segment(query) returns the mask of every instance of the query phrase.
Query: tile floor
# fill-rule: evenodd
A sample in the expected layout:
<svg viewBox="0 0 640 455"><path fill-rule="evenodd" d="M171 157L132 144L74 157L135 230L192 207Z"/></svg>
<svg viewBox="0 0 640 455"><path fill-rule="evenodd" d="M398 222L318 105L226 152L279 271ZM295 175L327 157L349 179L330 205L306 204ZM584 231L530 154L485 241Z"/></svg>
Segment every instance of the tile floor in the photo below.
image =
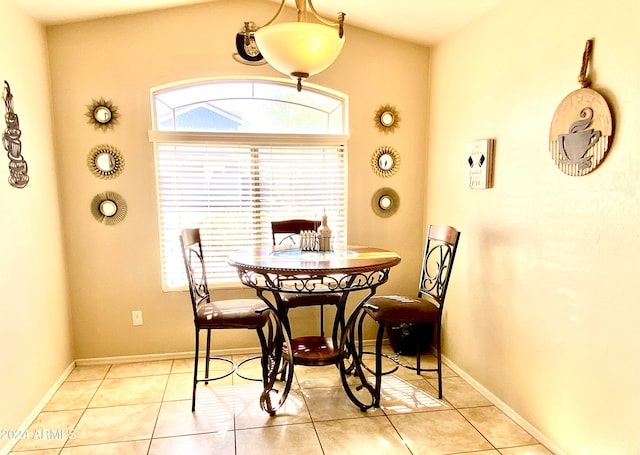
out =
<svg viewBox="0 0 640 455"><path fill-rule="evenodd" d="M149 362L76 367L29 428L28 438L19 440L10 454L72 455L91 454L137 455L186 454L246 455L295 454L313 455L396 454L552 455L549 451L446 366L443 376L444 400L437 400L437 378L431 372L418 377L413 371L403 369L384 377L382 407L362 413L350 402L342 388L337 367L296 367L296 381L285 406L272 418L259 409L260 384L233 376L198 387L196 413L191 412L192 359L178 359ZM245 364L245 375L260 371L258 361Z"/></svg>

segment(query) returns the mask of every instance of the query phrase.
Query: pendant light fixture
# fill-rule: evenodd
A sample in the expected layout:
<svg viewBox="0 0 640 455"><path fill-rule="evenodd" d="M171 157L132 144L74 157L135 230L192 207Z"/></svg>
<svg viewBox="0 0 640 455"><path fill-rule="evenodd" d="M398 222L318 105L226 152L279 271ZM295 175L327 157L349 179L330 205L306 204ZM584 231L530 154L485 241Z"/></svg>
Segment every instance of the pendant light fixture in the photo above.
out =
<svg viewBox="0 0 640 455"><path fill-rule="evenodd" d="M315 9L311 0L295 0L297 12L297 22L285 22L278 24L274 24L281 14L284 8L286 0L282 0L279 8L273 18L261 27L249 27L250 22L245 22L245 43L249 43L251 34L253 34L258 48L265 60L276 70L297 80L297 90L302 91L302 81L328 68L335 60L341 52L344 42L344 31L343 26L345 13L339 12L337 21L333 21L323 18ZM307 10L320 22L307 22Z"/></svg>

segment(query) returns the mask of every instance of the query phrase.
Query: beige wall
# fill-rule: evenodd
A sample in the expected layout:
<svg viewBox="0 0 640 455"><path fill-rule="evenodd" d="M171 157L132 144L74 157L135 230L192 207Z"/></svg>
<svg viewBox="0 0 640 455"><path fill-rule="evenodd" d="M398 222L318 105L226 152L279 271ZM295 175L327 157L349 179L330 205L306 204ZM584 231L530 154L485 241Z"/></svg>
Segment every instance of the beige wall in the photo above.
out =
<svg viewBox="0 0 640 455"><path fill-rule="evenodd" d="M637 325L640 320L638 267L640 255L639 155L640 131L640 59L640 4L635 0L611 1L585 0L543 1L510 0L465 30L432 49L429 157L426 170L426 221L451 223L463 231L446 314L446 356L545 435L566 454L640 454L640 393L640 343ZM590 75L595 89L608 97L616 122L615 140L607 158L593 173L583 177L569 177L556 168L548 151L549 128L555 109L566 95L580 87L577 82L585 40L595 38ZM467 142L483 138L496 138L495 189L475 192L465 187L465 155Z"/></svg>
<svg viewBox="0 0 640 455"><path fill-rule="evenodd" d="M46 40L44 29L20 11L8 0L0 0L0 83L8 80L14 97L14 111L18 116L22 133L22 155L27 160L30 180L24 189L16 189L8 184L8 157L3 147L0 157L0 236L2 240L2 253L0 257L0 412L0 429L17 429L63 373L73 360L71 341L70 318L62 240L52 134ZM4 119L5 105L0 101L0 129L4 132L6 125ZM7 440L0 440L0 452Z"/></svg>
<svg viewBox="0 0 640 455"><path fill-rule="evenodd" d="M146 135L151 126L149 92L152 87L181 80L218 76L280 76L268 66L254 67L241 65L230 57L235 50L235 36L246 19L264 23L275 12L271 3L243 1L220 1L188 7L48 28L57 148L60 164L62 210L68 251L75 339L76 357L82 359L100 357L192 351L193 331L188 293L163 293L161 289L153 151ZM386 285L389 292L414 292L423 233L422 216L424 196L420 188L424 166L427 108L428 49L392 39L346 26L346 45L335 65L309 81L350 95L349 186L349 242L390 248L401 253L404 262L393 270L394 283ZM126 162L123 174L112 181L99 180L89 172L86 162L90 149L101 142L113 145L123 153ZM119 192L128 203L128 216L120 225L104 226L92 219L88 205L95 194L107 190ZM100 96L112 101L121 113L119 124L105 133L86 123L86 105ZM380 144L398 148L402 161L398 175L386 180L374 174L370 166L370 156ZM370 208L370 198L377 189L388 184L401 194L400 212L390 219L379 219ZM375 128L373 117L380 104L394 103L402 116L401 128L387 137ZM254 332L240 331L218 336L215 347L225 349L258 346ZM215 298L253 296L251 290L219 291ZM131 310L143 310L144 326L131 325ZM308 326L317 313L302 313L300 324Z"/></svg>
<svg viewBox="0 0 640 455"><path fill-rule="evenodd" d="M449 223L463 232L445 317L445 354L478 384L540 431L561 454L634 454L640 451L637 428L640 417L638 397L640 343L634 333L639 316L636 271L640 250L637 145L640 141L639 31L640 7L635 0L540 2L511 0L431 51L348 26L344 52L333 67L309 81L350 94L349 189L349 241L395 249L404 257L383 292L414 292L425 222ZM150 125L149 88L169 82L211 76L246 75L278 76L270 67L246 67L232 61L233 37L245 19L266 20L274 7L253 1L221 1L197 6L48 28L52 105L48 102L47 47L42 29L14 8L9 0L0 0L2 77L11 83L23 132L23 143L32 181L24 191L0 182L1 233L6 240L0 266L0 330L3 372L0 385L4 397L0 409L0 428L13 428L20 424L73 359L189 351L193 344L187 293L163 293L160 288L153 154L146 135ZM609 98L617 125L610 155L597 170L585 177L567 177L556 168L548 153L548 131L553 113L563 97L575 89L585 39L595 38L591 76L595 87ZM497 140L495 189L471 192L465 182L466 144L488 136ZM111 182L90 175L85 160L93 145L111 143L123 152L126 162L124 174ZM118 191L128 201L129 215L117 226L100 226L88 212L92 196L104 190ZM99 96L112 100L121 113L120 124L104 134L86 123L86 105ZM399 173L388 180L375 176L368 165L371 154L381 144L398 148L402 161ZM393 218L379 219L370 211L370 196L381 186L391 186L401 194L401 209ZM376 131L371 120L376 109L387 102L396 105L402 117L401 128L388 137ZM217 347L228 349L256 345L252 334L237 332L217 341ZM71 350L68 306L59 212L63 219L75 353ZM131 327L131 309L143 309L144 326ZM218 298L252 295L247 290L221 291ZM55 116L55 160L51 140L50 111ZM60 208L57 199L56 159L60 184ZM299 323L309 325L309 314Z"/></svg>

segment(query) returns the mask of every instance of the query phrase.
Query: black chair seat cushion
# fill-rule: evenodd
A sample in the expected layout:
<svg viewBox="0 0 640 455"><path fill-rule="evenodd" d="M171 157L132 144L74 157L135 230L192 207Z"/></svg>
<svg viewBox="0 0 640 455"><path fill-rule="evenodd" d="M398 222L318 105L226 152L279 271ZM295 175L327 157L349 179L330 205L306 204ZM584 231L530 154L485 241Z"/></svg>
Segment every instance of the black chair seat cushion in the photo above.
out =
<svg viewBox="0 0 640 455"><path fill-rule="evenodd" d="M239 328L256 329L264 326L268 319L268 315L265 311L261 313L258 311L267 308L266 304L260 300L256 299L234 299L200 304L197 309L197 319L198 325L202 328L220 329L229 328Z"/></svg>
<svg viewBox="0 0 640 455"><path fill-rule="evenodd" d="M283 293L282 298L284 305L289 308L320 305L338 305L341 297L340 294L291 294Z"/></svg>
<svg viewBox="0 0 640 455"><path fill-rule="evenodd" d="M364 307L369 316L378 322L386 325L407 323L414 324L436 323L439 319L439 308L429 300L423 299L415 299L402 296L373 296Z"/></svg>

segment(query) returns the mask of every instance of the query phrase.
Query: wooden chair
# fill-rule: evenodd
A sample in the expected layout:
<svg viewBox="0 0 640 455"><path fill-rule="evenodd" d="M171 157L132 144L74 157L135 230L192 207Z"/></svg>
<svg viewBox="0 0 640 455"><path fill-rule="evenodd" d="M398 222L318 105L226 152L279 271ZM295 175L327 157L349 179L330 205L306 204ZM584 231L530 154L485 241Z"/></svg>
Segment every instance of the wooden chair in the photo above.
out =
<svg viewBox="0 0 640 455"><path fill-rule="evenodd" d="M320 320L319 337L305 337L292 340L294 342L306 343L310 346L314 346L318 343L323 344L320 338L325 338L324 321L324 307L328 305L336 306L340 303L341 295L337 293L323 294L309 294L281 293L283 307L283 311L287 312L293 308L312 306L320 306ZM318 231L317 230L321 223L320 221L301 219L288 219L290 220L275 221L271 221L273 246L286 245L297 246L299 241L299 232L306 230ZM295 357L296 363L308 365L321 365L325 363L311 356L308 358Z"/></svg>
<svg viewBox="0 0 640 455"><path fill-rule="evenodd" d="M438 381L438 396L442 400L441 328L441 324L446 294L460 235L459 231L449 226L441 226L429 225L417 298L393 295L389 296L375 296L362 306L358 324L360 331L366 315L378 324L375 351L375 369L364 367L375 374L375 384L373 390L373 407L379 407L382 374L390 373L382 371L382 356L387 357L394 361L397 365L414 370L420 375L423 371L437 371ZM404 325L418 329L430 325L434 326L433 346L437 360L437 368L429 369L422 368L420 360L420 336L416 336L417 350L416 367L401 362L398 356L390 356L382 353L382 343L385 327ZM362 359L363 350L361 340L358 349L358 362Z"/></svg>
<svg viewBox="0 0 640 455"><path fill-rule="evenodd" d="M200 229L184 229L181 233L180 240L185 267L189 285L195 328L195 351L192 402L192 412L195 410L197 384L223 378L235 373L245 379L262 380L265 388L261 398L261 405L263 409L273 415L280 404L271 403L272 397L271 390L275 376L272 370L279 368L280 357L274 358L273 351L274 347L279 349L274 341L281 333L274 332L269 307L260 299L235 299L212 302L208 287L200 234ZM251 329L257 332L261 347L261 355L249 358L238 364L228 358L211 355L211 331L220 329ZM261 356L263 378L255 379L246 377L237 372L241 364ZM200 337L200 331L206 331L205 369L204 377L199 377L198 372ZM219 360L229 364L229 369L223 373L209 377L210 360ZM287 390L290 386L291 379L287 378ZM266 337L265 328L269 329ZM279 350L276 355L280 355Z"/></svg>
<svg viewBox="0 0 640 455"><path fill-rule="evenodd" d="M271 225L273 245L290 245L294 246L299 245L299 233L302 231L316 231L320 225L320 221L301 219L289 219L291 220L272 221Z"/></svg>

